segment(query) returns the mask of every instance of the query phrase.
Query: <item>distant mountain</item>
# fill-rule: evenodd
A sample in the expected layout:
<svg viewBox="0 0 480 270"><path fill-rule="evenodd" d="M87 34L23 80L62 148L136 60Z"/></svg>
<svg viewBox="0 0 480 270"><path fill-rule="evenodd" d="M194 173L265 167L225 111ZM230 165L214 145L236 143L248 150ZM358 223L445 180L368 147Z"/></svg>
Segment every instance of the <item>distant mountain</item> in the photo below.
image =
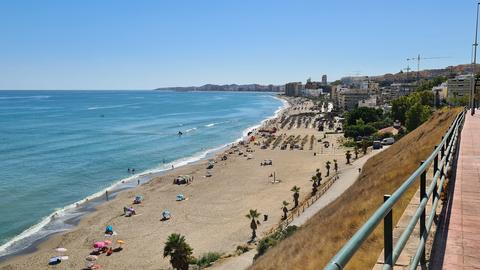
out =
<svg viewBox="0 0 480 270"><path fill-rule="evenodd" d="M194 86L186 87L168 87L158 88L154 90L163 91L167 90L174 91L240 91L273 92L280 92L284 91L284 86L266 85L253 84L239 85L235 84L223 85L208 84L198 87Z"/></svg>

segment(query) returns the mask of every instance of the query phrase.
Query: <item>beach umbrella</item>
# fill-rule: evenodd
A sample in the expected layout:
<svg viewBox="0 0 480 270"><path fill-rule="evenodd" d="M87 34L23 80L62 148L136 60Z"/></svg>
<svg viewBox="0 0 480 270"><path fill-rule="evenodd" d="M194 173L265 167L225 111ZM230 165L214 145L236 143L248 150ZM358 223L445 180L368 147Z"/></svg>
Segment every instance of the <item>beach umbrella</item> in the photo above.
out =
<svg viewBox="0 0 480 270"><path fill-rule="evenodd" d="M112 243L112 241L108 240L107 240L102 241L106 244L104 245L111 245Z"/></svg>
<svg viewBox="0 0 480 270"><path fill-rule="evenodd" d="M62 253L67 251L67 249L62 247L58 247L60 248L56 248L55 251L60 252Z"/></svg>
<svg viewBox="0 0 480 270"><path fill-rule="evenodd" d="M102 248L106 246L104 242L98 242L94 243L94 248Z"/></svg>
<svg viewBox="0 0 480 270"><path fill-rule="evenodd" d="M163 218L168 219L170 218L170 214L171 215L169 210L164 210L162 213Z"/></svg>
<svg viewBox="0 0 480 270"><path fill-rule="evenodd" d="M126 243L125 242L124 240L123 240L117 240L117 243L121 245Z"/></svg>
<svg viewBox="0 0 480 270"><path fill-rule="evenodd" d="M98 257L94 255L90 255L85 258L87 261L96 261Z"/></svg>

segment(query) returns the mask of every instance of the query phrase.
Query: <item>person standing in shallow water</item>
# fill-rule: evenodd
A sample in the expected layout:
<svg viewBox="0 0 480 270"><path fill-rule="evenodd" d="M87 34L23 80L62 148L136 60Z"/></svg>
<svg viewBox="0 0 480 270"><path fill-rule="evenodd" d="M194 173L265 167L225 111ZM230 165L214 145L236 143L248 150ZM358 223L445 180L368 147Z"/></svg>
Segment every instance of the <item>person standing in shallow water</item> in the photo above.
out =
<svg viewBox="0 0 480 270"><path fill-rule="evenodd" d="M109 190L106 190L105 194L106 198L106 202L107 201L109 200L108 191Z"/></svg>

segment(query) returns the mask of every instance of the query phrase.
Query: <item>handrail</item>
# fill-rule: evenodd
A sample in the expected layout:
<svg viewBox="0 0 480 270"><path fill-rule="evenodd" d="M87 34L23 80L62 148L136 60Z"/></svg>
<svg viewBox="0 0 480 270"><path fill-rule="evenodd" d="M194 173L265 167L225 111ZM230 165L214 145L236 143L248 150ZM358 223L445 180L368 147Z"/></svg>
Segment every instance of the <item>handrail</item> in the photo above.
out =
<svg viewBox="0 0 480 270"><path fill-rule="evenodd" d="M310 206L314 204L322 195L326 193L331 186L339 179L339 173L335 172L323 183L321 184L320 188L315 195L311 196L306 199L298 206L292 211L290 213L285 220L280 221L276 226L271 228L271 229L264 233L264 237L270 235L278 231L281 231L288 227L288 225L294 221L295 216L297 217L305 211Z"/></svg>
<svg viewBox="0 0 480 270"><path fill-rule="evenodd" d="M324 270L338 270L343 269L362 244L381 222L383 219L387 229L384 230L384 240L385 250L384 255L385 263L383 269L392 269L410 236L419 220L420 220L420 243L410 269L415 269L420 261L425 261L425 245L433 220L432 213L427 221L425 221L425 211L428 200L433 195L432 203L433 205L432 210L435 214L435 209L438 204L439 195L442 191L446 171L448 171L452 165L454 152L457 144L459 135L465 118L465 109L458 114L439 144L425 161L405 180L401 186L390 195L386 196L384 202L355 234L350 239L332 259L325 267ZM397 242L393 249L391 236L392 210L394 206L406 192L420 177L420 191L421 201L413 217ZM434 176L428 190L426 190L426 174L433 161ZM439 153L442 159L438 162Z"/></svg>

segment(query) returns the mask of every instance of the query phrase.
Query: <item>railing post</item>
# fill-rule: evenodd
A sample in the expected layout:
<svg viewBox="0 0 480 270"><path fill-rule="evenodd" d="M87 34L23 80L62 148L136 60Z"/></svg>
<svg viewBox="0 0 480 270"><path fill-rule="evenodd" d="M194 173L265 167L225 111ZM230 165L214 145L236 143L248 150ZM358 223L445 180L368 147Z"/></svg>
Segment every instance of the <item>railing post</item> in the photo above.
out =
<svg viewBox="0 0 480 270"><path fill-rule="evenodd" d="M441 158L442 160L445 154L445 148L446 142L442 145L441 152ZM442 142L444 137L445 136L442 136Z"/></svg>
<svg viewBox="0 0 480 270"><path fill-rule="evenodd" d="M393 267L392 256L393 258L393 221L392 210L390 210L388 214L384 217L384 264L388 265L392 267ZM384 195L384 202L386 202L391 196L392 195Z"/></svg>
<svg viewBox="0 0 480 270"><path fill-rule="evenodd" d="M426 171L427 170L423 171L420 177L420 201L421 203L422 199L426 197ZM424 209L421 214L420 219L420 238L422 238L422 237L426 231L426 226L425 222L426 218L426 209ZM425 261L425 248L422 253L420 261L421 265L424 265ZM423 165L425 161L421 161L421 165Z"/></svg>
<svg viewBox="0 0 480 270"><path fill-rule="evenodd" d="M439 176L435 182L434 185L433 195L432 198L432 206L435 201L437 197L438 194L437 193L438 183L441 178L441 175L439 175ZM433 175L435 176L439 169L438 168L438 152L435 156L433 164ZM434 148L434 152L438 146L437 144Z"/></svg>

